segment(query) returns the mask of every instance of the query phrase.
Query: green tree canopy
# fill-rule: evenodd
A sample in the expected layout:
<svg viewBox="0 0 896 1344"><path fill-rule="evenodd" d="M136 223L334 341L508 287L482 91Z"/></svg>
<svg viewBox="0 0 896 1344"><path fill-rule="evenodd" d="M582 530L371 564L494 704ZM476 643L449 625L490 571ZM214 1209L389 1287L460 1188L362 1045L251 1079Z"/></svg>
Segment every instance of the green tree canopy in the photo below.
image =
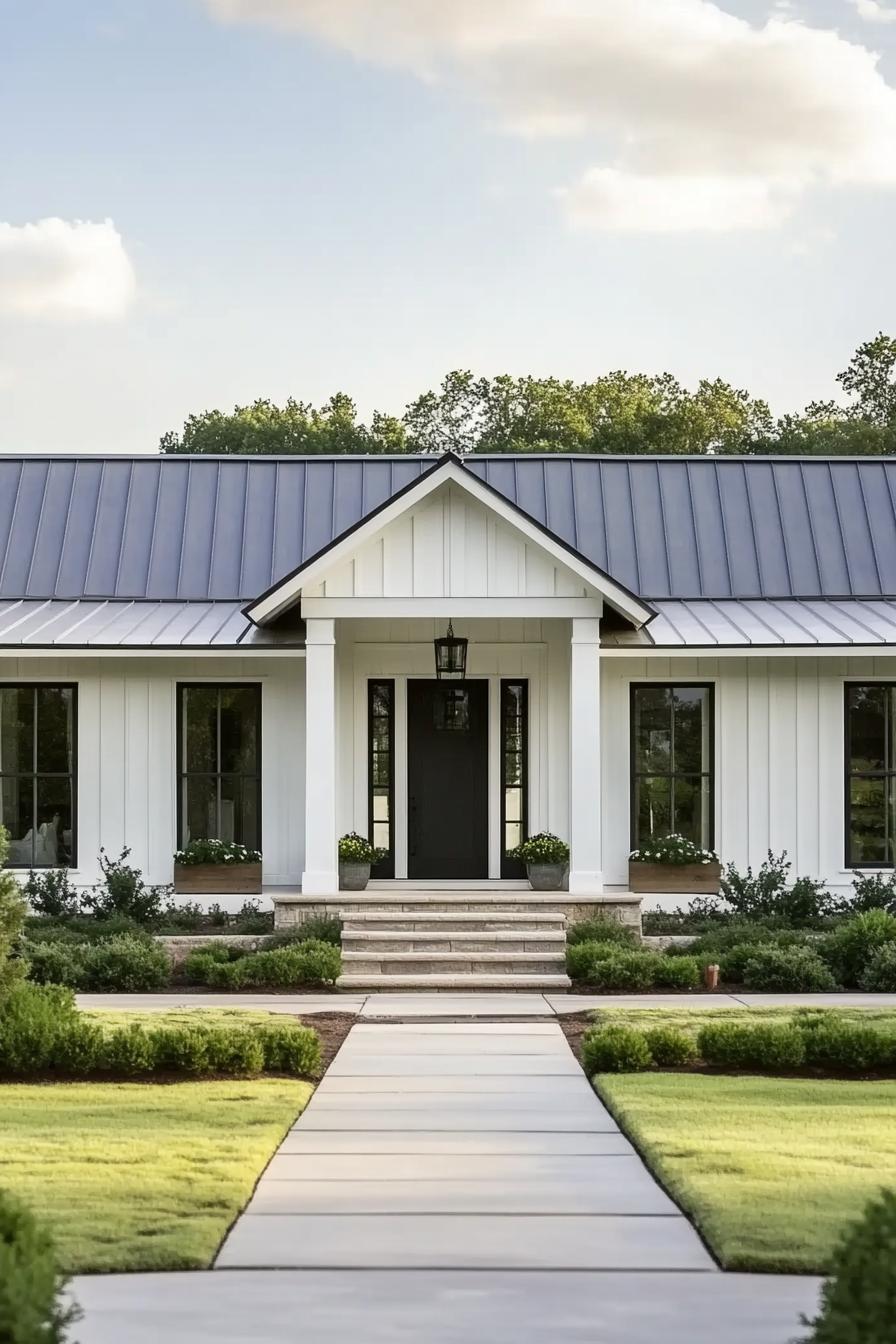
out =
<svg viewBox="0 0 896 1344"><path fill-rule="evenodd" d="M766 402L719 379L704 379L690 392L672 374L651 375L614 371L589 382L503 375L487 379L459 369L446 375L440 386L415 398L400 417L375 411L368 425L359 421L354 401L339 392L320 408L290 398L282 408L265 399L226 413L216 409L189 417L180 433L165 433L160 446L164 453L303 454L459 453L750 454L875 454L896 452L896 339L881 334L858 349L847 369L837 377L848 401L811 403L803 412L774 419Z"/></svg>

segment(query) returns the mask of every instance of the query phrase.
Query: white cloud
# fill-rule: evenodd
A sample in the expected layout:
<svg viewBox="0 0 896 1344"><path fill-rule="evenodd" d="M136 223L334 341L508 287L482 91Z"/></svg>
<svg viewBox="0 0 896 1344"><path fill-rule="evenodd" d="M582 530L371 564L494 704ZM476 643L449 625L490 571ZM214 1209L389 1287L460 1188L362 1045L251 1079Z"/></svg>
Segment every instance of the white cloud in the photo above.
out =
<svg viewBox="0 0 896 1344"><path fill-rule="evenodd" d="M876 0L852 0L852 4L857 11L861 18L873 23L896 23L896 8L890 8Z"/></svg>
<svg viewBox="0 0 896 1344"><path fill-rule="evenodd" d="M98 223L48 218L18 226L0 221L0 311L38 317L68 317L110 319L121 316L130 304L136 289L135 274L121 237L111 220Z"/></svg>
<svg viewBox="0 0 896 1344"><path fill-rule="evenodd" d="M308 34L354 54L466 92L490 107L509 131L532 137L575 136L590 145L591 169L561 196L573 220L596 227L646 227L638 206L653 202L652 229L773 227L812 187L896 184L896 92L881 75L876 54L836 33L776 11L757 26L707 0L204 0L211 13L225 21L263 23ZM863 7L876 6L876 0L856 0Z"/></svg>

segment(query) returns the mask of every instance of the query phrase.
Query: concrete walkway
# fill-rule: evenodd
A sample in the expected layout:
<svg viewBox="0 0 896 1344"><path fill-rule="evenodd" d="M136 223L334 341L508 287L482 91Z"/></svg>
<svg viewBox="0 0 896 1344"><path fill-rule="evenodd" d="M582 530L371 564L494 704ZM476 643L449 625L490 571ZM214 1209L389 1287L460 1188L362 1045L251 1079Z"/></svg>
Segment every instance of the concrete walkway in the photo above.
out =
<svg viewBox="0 0 896 1344"><path fill-rule="evenodd" d="M601 1007L676 1008L720 1009L800 1006L889 1008L896 1010L896 994L862 993L732 995L727 993L705 994L598 995L506 993L327 994L201 994L170 992L155 994L78 994L79 1007L139 1011L210 1007L260 1009L292 1015L337 1012L359 1015L362 1019L382 1020L416 1018L542 1017L548 1019Z"/></svg>
<svg viewBox="0 0 896 1344"><path fill-rule="evenodd" d="M556 1023L357 1025L351 1031L307 1108L276 1154L219 1253L217 1268L645 1270L718 1271L691 1225L652 1178L589 1085Z"/></svg>
<svg viewBox="0 0 896 1344"><path fill-rule="evenodd" d="M476 1344L719 1344L787 1344L800 1333L799 1316L816 1310L819 1282L811 1278L722 1274L689 1224L655 1182L587 1083L555 1021L530 1023L360 1023L354 1026L308 1107L275 1155L209 1273L89 1276L74 1280L72 1291L85 1312L75 1338L87 1344L293 1344L299 1337L320 1344Z"/></svg>

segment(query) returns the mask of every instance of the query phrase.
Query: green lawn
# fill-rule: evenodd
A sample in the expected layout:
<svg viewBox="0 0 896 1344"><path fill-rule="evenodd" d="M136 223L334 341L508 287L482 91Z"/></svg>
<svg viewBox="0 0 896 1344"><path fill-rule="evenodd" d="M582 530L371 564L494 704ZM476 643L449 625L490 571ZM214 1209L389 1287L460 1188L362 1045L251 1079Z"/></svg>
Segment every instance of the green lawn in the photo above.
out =
<svg viewBox="0 0 896 1344"><path fill-rule="evenodd" d="M734 1008L690 1007L678 1009L674 1007L643 1008L611 1007L593 1010L591 1016L597 1025L622 1024L638 1029L644 1029L660 1025L675 1027L694 1034L708 1022L732 1021L746 1025L767 1022L792 1020L797 1010L792 1007L768 1008ZM896 1009L882 1008L828 1008L821 1004L810 1010L835 1013L837 1017L876 1026L896 1027Z"/></svg>
<svg viewBox="0 0 896 1344"><path fill-rule="evenodd" d="M161 1084L141 1083L4 1084L0 1096L0 1186L18 1193L53 1231L63 1269L70 1272L208 1268L230 1224L248 1200L264 1166L311 1095L312 1085L298 1080L268 1079Z"/></svg>
<svg viewBox="0 0 896 1344"><path fill-rule="evenodd" d="M156 1026L178 1026L191 1024L240 1026L295 1021L296 1015L275 1013L260 1009L198 1007L171 1009L81 1009L84 1016L111 1030L120 1027L138 1023L150 1028Z"/></svg>
<svg viewBox="0 0 896 1344"><path fill-rule="evenodd" d="M599 1076L597 1090L676 1201L695 1222L725 1269L779 1272L824 1272L839 1234L883 1185L896 1186L896 1083L662 1073ZM676 1015L661 1013L664 1022Z"/></svg>

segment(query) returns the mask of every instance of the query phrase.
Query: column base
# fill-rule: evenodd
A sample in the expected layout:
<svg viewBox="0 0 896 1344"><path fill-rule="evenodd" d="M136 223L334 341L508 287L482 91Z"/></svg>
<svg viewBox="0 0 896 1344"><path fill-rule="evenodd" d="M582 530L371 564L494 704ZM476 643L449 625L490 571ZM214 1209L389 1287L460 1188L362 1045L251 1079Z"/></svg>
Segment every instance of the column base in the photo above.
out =
<svg viewBox="0 0 896 1344"><path fill-rule="evenodd" d="M604 891L602 872L582 870L571 870L568 879L568 890L571 895L602 895Z"/></svg>
<svg viewBox="0 0 896 1344"><path fill-rule="evenodd" d="M302 873L301 888L303 895L324 896L334 896L339 894L339 881L337 871L310 872L306 871Z"/></svg>

